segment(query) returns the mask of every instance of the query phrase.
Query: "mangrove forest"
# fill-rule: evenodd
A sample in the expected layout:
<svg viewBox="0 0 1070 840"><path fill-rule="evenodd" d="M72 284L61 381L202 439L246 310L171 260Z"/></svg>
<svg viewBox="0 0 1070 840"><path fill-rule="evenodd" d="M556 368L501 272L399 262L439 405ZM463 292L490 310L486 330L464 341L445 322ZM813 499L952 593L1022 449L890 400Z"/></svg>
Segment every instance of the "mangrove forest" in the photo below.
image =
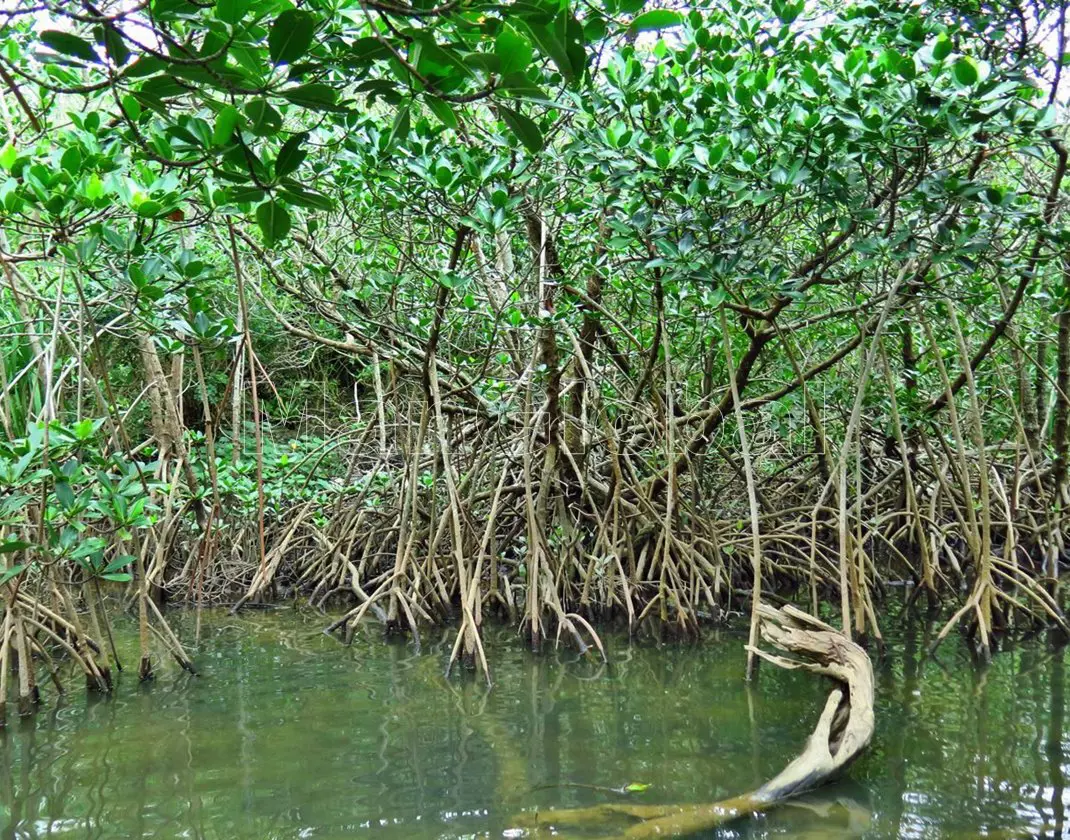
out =
<svg viewBox="0 0 1070 840"><path fill-rule="evenodd" d="M1070 741L1063 732L1070 528L1069 0L0 0L0 837L895 837L1064 837Z"/></svg>

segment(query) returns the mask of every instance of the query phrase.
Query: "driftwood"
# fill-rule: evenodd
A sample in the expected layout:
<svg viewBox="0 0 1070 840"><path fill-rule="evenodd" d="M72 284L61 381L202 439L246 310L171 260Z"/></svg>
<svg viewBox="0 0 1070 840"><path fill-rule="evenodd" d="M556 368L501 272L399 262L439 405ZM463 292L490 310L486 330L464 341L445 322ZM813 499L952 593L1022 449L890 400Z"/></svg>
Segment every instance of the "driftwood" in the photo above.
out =
<svg viewBox="0 0 1070 840"><path fill-rule="evenodd" d="M560 838L562 827L609 825L627 818L634 823L615 836L632 840L692 835L762 811L783 801L813 789L833 779L864 751L874 732L872 663L864 650L834 628L792 606L776 609L763 603L759 607L761 635L765 642L791 658L754 648L756 654L778 666L789 669L802 668L831 678L835 684L804 750L776 776L752 792L711 804L685 805L650 805L610 803L588 808L547 811L524 815L516 820L530 827L549 829Z"/></svg>

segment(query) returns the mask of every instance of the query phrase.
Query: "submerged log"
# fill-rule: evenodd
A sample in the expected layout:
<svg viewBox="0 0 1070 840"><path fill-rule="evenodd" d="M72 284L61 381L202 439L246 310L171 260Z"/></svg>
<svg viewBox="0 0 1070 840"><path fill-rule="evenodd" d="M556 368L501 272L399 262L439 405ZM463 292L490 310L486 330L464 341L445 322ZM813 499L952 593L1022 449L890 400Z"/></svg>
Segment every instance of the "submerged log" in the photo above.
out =
<svg viewBox="0 0 1070 840"><path fill-rule="evenodd" d="M557 837L564 826L589 828L630 819L634 823L616 836L630 840L693 835L768 809L786 800L816 788L835 778L864 751L874 732L872 663L864 650L833 627L789 605L778 610L763 603L759 606L761 638L787 657L755 648L754 652L771 663L787 669L804 669L830 678L834 682L821 715L802 752L777 775L752 792L714 803L683 805L647 805L613 803L587 808L540 812L526 817L529 826L533 818L536 828L553 828Z"/></svg>

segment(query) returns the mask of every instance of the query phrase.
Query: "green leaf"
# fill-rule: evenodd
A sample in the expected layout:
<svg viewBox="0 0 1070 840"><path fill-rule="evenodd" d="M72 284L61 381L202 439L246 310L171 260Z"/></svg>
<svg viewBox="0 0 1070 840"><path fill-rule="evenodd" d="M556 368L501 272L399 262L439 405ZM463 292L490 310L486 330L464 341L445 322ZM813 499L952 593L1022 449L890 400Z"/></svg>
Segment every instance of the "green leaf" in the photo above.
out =
<svg viewBox="0 0 1070 840"><path fill-rule="evenodd" d="M404 141L408 134L410 129L410 106L407 105L399 110L395 118L387 144L387 149L392 148L399 142Z"/></svg>
<svg viewBox="0 0 1070 840"><path fill-rule="evenodd" d="M226 201L235 203L258 202L264 198L264 190L257 187L234 187L226 190Z"/></svg>
<svg viewBox="0 0 1070 840"><path fill-rule="evenodd" d="M631 32L638 32L658 30L674 27L683 23L684 15L679 12L662 9L655 9L637 16L631 23L630 28Z"/></svg>
<svg viewBox="0 0 1070 840"><path fill-rule="evenodd" d="M280 191L280 195L291 205L306 207L312 209L329 211L334 208L334 202L322 194L305 189L292 179L286 178L283 182L283 187Z"/></svg>
<svg viewBox="0 0 1070 840"><path fill-rule="evenodd" d="M277 133L282 126L282 118L278 111L264 99L260 98L252 100L245 105L244 110L246 116L250 122L250 131L259 136L269 136Z"/></svg>
<svg viewBox="0 0 1070 840"><path fill-rule="evenodd" d="M961 86L966 87L971 86L977 82L979 78L979 72L976 64L971 58L964 56L956 61L952 66L952 70L955 81Z"/></svg>
<svg viewBox="0 0 1070 840"><path fill-rule="evenodd" d="M456 129L458 125L457 117L449 103L437 97L425 94L425 102L431 112L438 118L440 122L450 128Z"/></svg>
<svg viewBox="0 0 1070 840"><path fill-rule="evenodd" d="M0 166L6 170L11 171L18 157L17 151L13 145L9 143L0 152Z"/></svg>
<svg viewBox="0 0 1070 840"><path fill-rule="evenodd" d="M76 247L76 253L79 260L84 263L90 262L100 243L100 237L96 235L90 235L79 241ZM84 440L78 433L78 429L85 423L89 423L92 427L92 421L84 420L75 424L74 428L76 437L80 440ZM86 193L87 198L93 198L100 197L97 195L91 196L89 188L87 184ZM92 184L92 178L97 176L94 175L90 179L89 183Z"/></svg>
<svg viewBox="0 0 1070 840"><path fill-rule="evenodd" d="M128 554L124 554L117 557L108 563L102 571L106 574L111 573L118 572L134 563L136 559L133 555Z"/></svg>
<svg viewBox="0 0 1070 840"><path fill-rule="evenodd" d="M217 0L215 7L215 15L217 19L225 23L232 24L238 23L244 15L248 7L248 0Z"/></svg>
<svg viewBox="0 0 1070 840"><path fill-rule="evenodd" d="M0 573L0 585L3 585L21 573L27 568L27 564L18 564Z"/></svg>
<svg viewBox="0 0 1070 840"><path fill-rule="evenodd" d="M514 110L505 106L500 105L498 108L503 120L511 131L531 153L535 154L542 150L544 142L542 133L534 121Z"/></svg>
<svg viewBox="0 0 1070 840"><path fill-rule="evenodd" d="M108 56L113 61L115 65L120 67L126 63L130 56L130 51L125 42L122 36L111 24L104 26L103 33L103 42Z"/></svg>
<svg viewBox="0 0 1070 840"><path fill-rule="evenodd" d="M100 63L100 59L89 42L71 33L57 30L46 30L40 34L40 40L54 51L92 63Z"/></svg>
<svg viewBox="0 0 1070 840"><path fill-rule="evenodd" d="M562 38L561 25L540 26L531 24L530 31L541 53L549 57L568 82L573 82L582 71L582 67L578 68L574 65L572 52L568 41Z"/></svg>
<svg viewBox="0 0 1070 840"><path fill-rule="evenodd" d="M116 582L128 582L132 580L132 575L129 573L105 573L100 576L103 579Z"/></svg>
<svg viewBox="0 0 1070 840"><path fill-rule="evenodd" d="M146 200L137 206L137 214L144 218L148 218L156 216L162 211L163 207L159 202L152 200Z"/></svg>
<svg viewBox="0 0 1070 840"><path fill-rule="evenodd" d="M495 53L499 60L500 72L503 76L513 72L525 71L531 63L533 56L533 48L530 41L510 26L504 25L496 38L494 47Z"/></svg>
<svg viewBox="0 0 1070 840"><path fill-rule="evenodd" d="M295 171L303 161L307 154L301 147L308 137L308 132L301 132L288 139L280 150L275 162L275 177L282 177Z"/></svg>
<svg viewBox="0 0 1070 840"><path fill-rule="evenodd" d="M161 59L151 56L143 56L137 59L128 67L123 71L122 75L125 79L138 78L144 78L163 71L166 67L165 62Z"/></svg>
<svg viewBox="0 0 1070 840"><path fill-rule="evenodd" d="M95 430L95 425L92 419L86 418L73 425L72 430L77 440L81 441L85 441L91 438Z"/></svg>
<svg viewBox="0 0 1070 840"><path fill-rule="evenodd" d="M72 146L65 151L61 158L61 167L72 176L77 176L81 170L82 160L82 155L80 151L77 147Z"/></svg>
<svg viewBox="0 0 1070 840"><path fill-rule="evenodd" d="M513 97L545 103L552 104L547 92L530 81L524 73L514 73L501 78L500 89Z"/></svg>
<svg viewBox="0 0 1070 840"><path fill-rule="evenodd" d="M240 118L240 114L236 108L228 105L221 110L216 118L212 139L213 145L218 146L226 145L230 141L234 130Z"/></svg>
<svg viewBox="0 0 1070 840"><path fill-rule="evenodd" d="M789 25L795 21L805 8L805 4L804 0L800 0L800 2L787 2L773 3L773 9L780 21L785 25Z"/></svg>
<svg viewBox="0 0 1070 840"><path fill-rule="evenodd" d="M942 33L933 44L932 51L933 58L938 61L945 59L952 52L952 44L950 39L946 33Z"/></svg>
<svg viewBox="0 0 1070 840"><path fill-rule="evenodd" d="M310 83L281 91L282 95L289 101L297 105L313 109L325 108L329 109L336 108L338 93L336 89L324 83Z"/></svg>
<svg viewBox="0 0 1070 840"><path fill-rule="evenodd" d="M121 104L122 110L131 121L135 122L140 118L142 111L141 105L138 100L133 95L127 94L122 97Z"/></svg>
<svg viewBox="0 0 1070 840"><path fill-rule="evenodd" d="M15 539L0 542L0 554L5 554L12 553L23 550L32 546L32 544L30 543Z"/></svg>
<svg viewBox="0 0 1070 840"><path fill-rule="evenodd" d="M279 15L272 26L269 35L269 54L274 64L286 63L291 64L305 53L311 44L315 33L315 19L313 15L303 10L291 9Z"/></svg>
<svg viewBox="0 0 1070 840"><path fill-rule="evenodd" d="M291 227L291 221L288 211L280 204L273 200L269 200L258 206L256 213L256 218L266 241L269 245L273 245L286 237Z"/></svg>
<svg viewBox="0 0 1070 840"><path fill-rule="evenodd" d="M472 75L472 71L469 66L465 64L454 50L438 44L432 40L426 38L416 41L414 54L418 57L418 71L427 78L450 80L446 83L459 80Z"/></svg>
<svg viewBox="0 0 1070 840"><path fill-rule="evenodd" d="M64 510L68 510L74 506L76 501L75 495L69 483L65 481L56 482L55 489L56 496Z"/></svg>

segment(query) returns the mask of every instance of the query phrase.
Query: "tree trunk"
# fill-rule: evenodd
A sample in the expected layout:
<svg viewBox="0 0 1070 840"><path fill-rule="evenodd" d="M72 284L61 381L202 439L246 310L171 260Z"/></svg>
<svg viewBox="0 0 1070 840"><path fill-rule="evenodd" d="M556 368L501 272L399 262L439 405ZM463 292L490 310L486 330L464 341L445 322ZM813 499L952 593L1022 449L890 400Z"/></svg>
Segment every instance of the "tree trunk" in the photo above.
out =
<svg viewBox="0 0 1070 840"><path fill-rule="evenodd" d="M1070 427L1070 404L1068 400L1070 385L1070 310L1064 310L1058 315L1057 369L1053 441L1055 459L1052 473L1053 489L1057 503L1063 499L1068 469L1068 427Z"/></svg>
<svg viewBox="0 0 1070 840"><path fill-rule="evenodd" d="M714 803L691 805L638 805L611 803L589 808L539 812L519 820L548 830L547 836L568 837L561 830L562 826L589 827L612 823L629 818L633 824L608 836L637 840L694 835L771 808L788 799L814 789L835 778L866 750L874 731L874 686L872 664L866 652L835 628L789 605L779 609L760 603L761 635L766 642L792 659L753 648L755 653L774 664L789 669L802 668L831 678L835 684L826 701L823 712L802 753L773 778L754 791Z"/></svg>

